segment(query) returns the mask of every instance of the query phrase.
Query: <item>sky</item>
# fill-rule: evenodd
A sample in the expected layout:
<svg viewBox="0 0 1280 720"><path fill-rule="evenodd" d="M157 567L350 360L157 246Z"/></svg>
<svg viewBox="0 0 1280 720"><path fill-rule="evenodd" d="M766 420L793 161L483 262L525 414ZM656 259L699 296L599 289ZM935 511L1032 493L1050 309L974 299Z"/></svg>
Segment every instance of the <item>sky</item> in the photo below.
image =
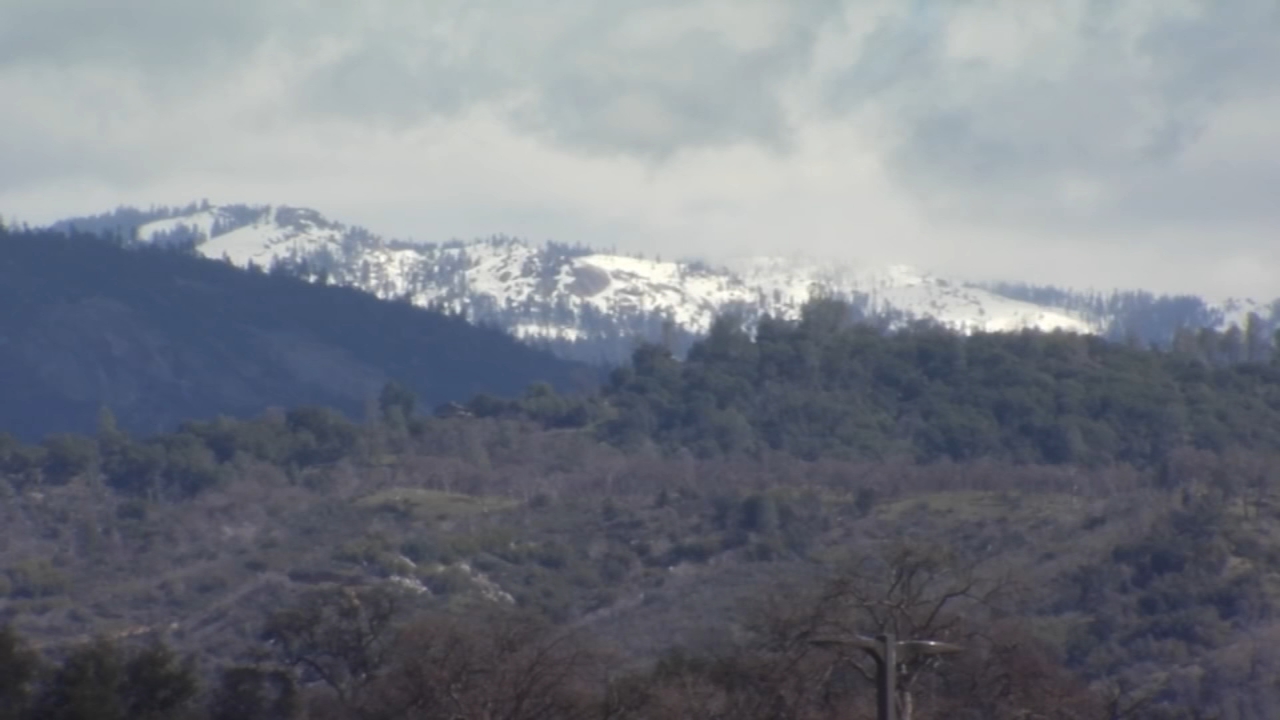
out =
<svg viewBox="0 0 1280 720"><path fill-rule="evenodd" d="M125 205L250 202L301 205L386 236L431 241L505 234L675 257L729 258L757 254L827 257L868 264L903 263L972 280L1002 279L1100 289L1119 287L1271 299L1280 292L1280 0L365 0L330 4L301 0L0 0L0 215L37 224Z"/></svg>

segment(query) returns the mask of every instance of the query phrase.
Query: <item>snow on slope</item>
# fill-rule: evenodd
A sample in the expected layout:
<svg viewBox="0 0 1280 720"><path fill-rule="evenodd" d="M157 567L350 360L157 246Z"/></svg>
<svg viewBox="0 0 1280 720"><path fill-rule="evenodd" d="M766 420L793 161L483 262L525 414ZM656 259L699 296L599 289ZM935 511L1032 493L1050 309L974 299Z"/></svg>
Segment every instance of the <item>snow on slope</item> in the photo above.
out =
<svg viewBox="0 0 1280 720"><path fill-rule="evenodd" d="M859 268L849 265L807 259L749 258L730 264L749 283L760 289L782 309L796 313L815 290L848 294L857 293L867 295L871 315L898 311L915 319L931 319L961 332L1004 332L1029 328L1087 333L1099 332L1101 328L1067 312L1004 297L991 292L927 274L905 265L894 265L883 268Z"/></svg>
<svg viewBox="0 0 1280 720"><path fill-rule="evenodd" d="M139 241L150 242L160 235L183 229L192 231L197 235L208 239L213 233L213 228L219 217L218 210L210 209L187 215L161 219L144 224L137 229L137 237Z"/></svg>
<svg viewBox="0 0 1280 720"><path fill-rule="evenodd" d="M305 226L301 229L281 227L274 222L274 218L268 217L256 223L213 237L200 246L200 251L208 257L225 258L239 266L247 266L251 263L267 268L277 258L295 255L304 256L326 249L333 250L341 241L341 230Z"/></svg>
<svg viewBox="0 0 1280 720"><path fill-rule="evenodd" d="M199 253L242 266L307 261L295 269L313 275L322 267L331 282L354 286L383 298L406 298L417 305L441 307L465 314L472 319L499 323L521 338L585 339L608 325L616 336L634 334L666 319L693 333L705 331L717 315L736 309L749 319L766 313L793 319L815 292L842 297L863 297L871 314L892 314L905 319L931 318L960 331L1005 331L1027 328L1095 332L1102 329L1067 312L1012 299L905 267L861 268L814 259L746 258L717 269L698 263L660 261L620 255L552 247L503 238L439 245L390 244L365 232L328 221L313 211L286 207L247 209L214 207L193 214L151 222L137 229L142 242L181 227L193 231Z"/></svg>
<svg viewBox="0 0 1280 720"><path fill-rule="evenodd" d="M344 232L343 227L328 222L312 211L268 207L259 209L256 217L246 224L239 214L215 207L188 215L156 220L137 228L137 239L142 242L151 242L159 235L179 230L187 230L195 234L198 251L207 257L227 260L238 266L246 267L252 264L267 268L278 258L309 256L325 249L332 252L340 247Z"/></svg>
<svg viewBox="0 0 1280 720"><path fill-rule="evenodd" d="M665 316L680 327L697 332L705 331L718 313L736 303L750 303L756 300L756 292L733 275L703 271L684 263L653 261L617 255L591 254L571 261L568 278L577 285L565 285L568 291L602 313L639 315L653 313Z"/></svg>

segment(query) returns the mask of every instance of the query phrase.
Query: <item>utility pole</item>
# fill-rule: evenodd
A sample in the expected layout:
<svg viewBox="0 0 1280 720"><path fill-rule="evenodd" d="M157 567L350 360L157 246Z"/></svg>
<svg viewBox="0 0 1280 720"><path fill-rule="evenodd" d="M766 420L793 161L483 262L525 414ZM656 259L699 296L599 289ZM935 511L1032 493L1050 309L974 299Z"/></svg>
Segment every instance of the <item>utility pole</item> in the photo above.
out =
<svg viewBox="0 0 1280 720"><path fill-rule="evenodd" d="M893 634L884 634L877 636L876 641L881 647L868 651L877 662L878 710L879 720L896 720L897 678L897 643Z"/></svg>
<svg viewBox="0 0 1280 720"><path fill-rule="evenodd" d="M964 649L958 645L937 641L918 640L898 641L892 633L884 633L874 637L856 636L846 639L817 639L808 641L814 646L827 648L840 647L856 647L863 650L872 657L876 665L877 707L877 720L899 720L897 710L899 666L913 659L924 656L934 656L960 652ZM909 708L900 720L911 720Z"/></svg>

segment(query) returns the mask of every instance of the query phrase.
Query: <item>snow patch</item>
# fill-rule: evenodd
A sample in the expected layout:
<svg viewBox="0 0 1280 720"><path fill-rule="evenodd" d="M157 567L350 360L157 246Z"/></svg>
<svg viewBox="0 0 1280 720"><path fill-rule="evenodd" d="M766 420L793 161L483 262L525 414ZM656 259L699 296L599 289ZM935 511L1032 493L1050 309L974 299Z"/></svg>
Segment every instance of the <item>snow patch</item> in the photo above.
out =
<svg viewBox="0 0 1280 720"><path fill-rule="evenodd" d="M278 262L295 263L294 270L310 278L355 287L385 299L398 299L463 315L472 320L500 325L518 337L533 340L587 340L606 332L615 337L649 335L664 321L691 333L704 333L718 315L738 310L748 322L767 313L785 319L797 318L806 302L816 295L848 298L870 315L896 318L896 324L928 318L963 333L1032 330L1102 333L1102 323L1066 310L1021 301L903 265L868 267L800 256L738 258L719 268L696 262L666 261L502 238L442 244L389 243L365 231L328 221L313 210L285 207L261 208L247 215L245 207L213 207L139 226L137 236L144 242L183 227L196 233L198 253L242 266L270 267ZM1243 326L1250 311L1268 317L1270 307L1250 300L1220 303L1226 322Z"/></svg>

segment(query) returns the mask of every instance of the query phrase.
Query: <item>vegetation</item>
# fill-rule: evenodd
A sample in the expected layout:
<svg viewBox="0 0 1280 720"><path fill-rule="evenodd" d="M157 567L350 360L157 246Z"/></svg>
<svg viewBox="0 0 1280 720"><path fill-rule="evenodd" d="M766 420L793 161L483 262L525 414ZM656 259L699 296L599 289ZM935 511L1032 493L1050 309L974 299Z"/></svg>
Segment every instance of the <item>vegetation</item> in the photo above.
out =
<svg viewBox="0 0 1280 720"><path fill-rule="evenodd" d="M1102 717L1108 697L1055 664L1048 649L1017 623L998 622L980 634L970 617L988 618L999 586L984 587L938 552L905 546L863 565L888 565L890 582L869 582L860 564L827 579L811 595L779 602L774 597L741 613L741 639L715 649L667 651L656 663L637 668L581 630L553 625L539 617L500 606L455 613L414 609L411 597L388 588L314 590L268 616L262 633L272 647L249 664L226 666L211 676L208 690L197 693L198 674L156 641L130 651L103 639L72 649L59 663L44 664L12 631L0 630L0 675L13 678L0 691L12 718L204 717L209 718L377 718L644 719L867 718L867 690L856 680L869 672L864 659L811 640L859 630L897 629L964 640L968 651L961 660L937 667L921 658L904 658L903 680L896 699L902 717L935 716L1010 719L1028 716L1055 718Z"/></svg>
<svg viewBox="0 0 1280 720"><path fill-rule="evenodd" d="M492 392L434 414L408 381L376 387L361 422L321 404L182 423L148 436L103 409L91 434L59 427L36 443L0 436L0 625L0 717L421 718L861 718L874 708L864 656L811 640L882 631L959 642L964 654L928 665L910 663L899 704L916 718L1271 718L1280 710L1275 634L1280 585L1280 365L1181 351L1153 352L1091 338L1030 333L962 338L924 325L897 333L849 323L849 307L818 300L797 323L766 321L752 338L726 318L680 362L662 347L644 346L595 393L568 396L541 382L506 400Z"/></svg>
<svg viewBox="0 0 1280 720"><path fill-rule="evenodd" d="M660 345L637 349L631 365L615 371L597 399L570 399L535 390L512 402L479 397L469 405L478 416L527 416L547 426L594 427L599 438L621 447L636 448L650 442L670 453L688 451L703 457L782 452L802 458L907 459L918 461L996 459L1017 463L1099 466L1122 463L1145 469L1159 467L1174 449L1186 447L1222 452L1234 447L1266 451L1280 451L1280 359L1247 364L1196 351L1154 352L1078 335L1037 333L958 335L927 324L894 334L873 326L850 324L848 307L833 301L811 302L800 322L762 321L754 339L727 317L680 362Z"/></svg>

